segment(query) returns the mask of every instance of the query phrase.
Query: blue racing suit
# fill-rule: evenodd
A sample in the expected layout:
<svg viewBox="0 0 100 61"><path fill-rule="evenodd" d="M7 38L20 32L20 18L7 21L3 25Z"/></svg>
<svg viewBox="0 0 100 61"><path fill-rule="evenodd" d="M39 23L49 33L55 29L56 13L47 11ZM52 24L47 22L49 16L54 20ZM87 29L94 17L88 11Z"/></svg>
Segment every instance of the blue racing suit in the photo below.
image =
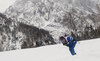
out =
<svg viewBox="0 0 100 61"><path fill-rule="evenodd" d="M77 42L76 39L70 36L66 36L68 37L65 37L65 43L67 43L66 46L69 47L69 51L70 51L72 55L76 54L74 48ZM64 43L63 42L63 44L64 44Z"/></svg>

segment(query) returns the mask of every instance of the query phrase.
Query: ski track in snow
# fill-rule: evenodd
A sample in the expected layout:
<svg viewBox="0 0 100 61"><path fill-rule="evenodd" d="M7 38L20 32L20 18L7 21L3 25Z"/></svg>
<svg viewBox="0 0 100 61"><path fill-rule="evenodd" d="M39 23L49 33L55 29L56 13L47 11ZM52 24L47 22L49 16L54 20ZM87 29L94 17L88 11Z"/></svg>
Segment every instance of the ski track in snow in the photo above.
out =
<svg viewBox="0 0 100 61"><path fill-rule="evenodd" d="M94 40L89 40L78 42L75 48L75 50L77 54L76 56L72 56L69 51L68 47L61 45L63 44L52 45L46 46L35 48L29 49L19 50L4 52L0 52L0 60L3 61L100 61L100 50L99 45L100 47L100 41L99 41L100 39L92 39Z"/></svg>

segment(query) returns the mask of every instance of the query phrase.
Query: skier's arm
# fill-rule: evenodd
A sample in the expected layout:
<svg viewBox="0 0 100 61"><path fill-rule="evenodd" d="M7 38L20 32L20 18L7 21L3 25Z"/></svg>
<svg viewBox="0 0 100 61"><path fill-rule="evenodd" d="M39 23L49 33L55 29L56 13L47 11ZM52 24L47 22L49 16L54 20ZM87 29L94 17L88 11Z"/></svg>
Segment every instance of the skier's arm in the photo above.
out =
<svg viewBox="0 0 100 61"><path fill-rule="evenodd" d="M68 44L67 43L68 46L73 44L72 43L70 40Z"/></svg>
<svg viewBox="0 0 100 61"><path fill-rule="evenodd" d="M68 42L68 46L72 45L72 38L71 40L69 36L67 39L69 43Z"/></svg>

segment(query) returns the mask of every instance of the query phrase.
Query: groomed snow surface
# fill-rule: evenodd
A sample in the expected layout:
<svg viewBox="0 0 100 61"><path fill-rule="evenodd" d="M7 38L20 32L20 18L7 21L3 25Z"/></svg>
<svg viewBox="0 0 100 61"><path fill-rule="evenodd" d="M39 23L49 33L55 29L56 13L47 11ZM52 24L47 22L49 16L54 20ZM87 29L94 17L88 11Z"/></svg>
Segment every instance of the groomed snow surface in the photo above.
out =
<svg viewBox="0 0 100 61"><path fill-rule="evenodd" d="M20 50L11 51L5 52L0 52L0 61L100 61L100 39L92 39L94 40L89 40L78 42L75 48L75 50L77 54L78 55L72 56L70 53L68 47L64 46L61 44L54 45L41 47L37 48L28 49Z"/></svg>

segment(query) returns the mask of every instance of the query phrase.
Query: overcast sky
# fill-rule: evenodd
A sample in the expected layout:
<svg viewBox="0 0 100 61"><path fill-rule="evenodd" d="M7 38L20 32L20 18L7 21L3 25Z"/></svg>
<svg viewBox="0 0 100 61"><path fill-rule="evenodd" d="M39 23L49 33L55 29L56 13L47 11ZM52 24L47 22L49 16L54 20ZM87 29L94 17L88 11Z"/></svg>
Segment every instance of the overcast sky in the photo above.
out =
<svg viewBox="0 0 100 61"><path fill-rule="evenodd" d="M0 0L0 12L2 12L3 13L9 6L13 4L16 0Z"/></svg>

